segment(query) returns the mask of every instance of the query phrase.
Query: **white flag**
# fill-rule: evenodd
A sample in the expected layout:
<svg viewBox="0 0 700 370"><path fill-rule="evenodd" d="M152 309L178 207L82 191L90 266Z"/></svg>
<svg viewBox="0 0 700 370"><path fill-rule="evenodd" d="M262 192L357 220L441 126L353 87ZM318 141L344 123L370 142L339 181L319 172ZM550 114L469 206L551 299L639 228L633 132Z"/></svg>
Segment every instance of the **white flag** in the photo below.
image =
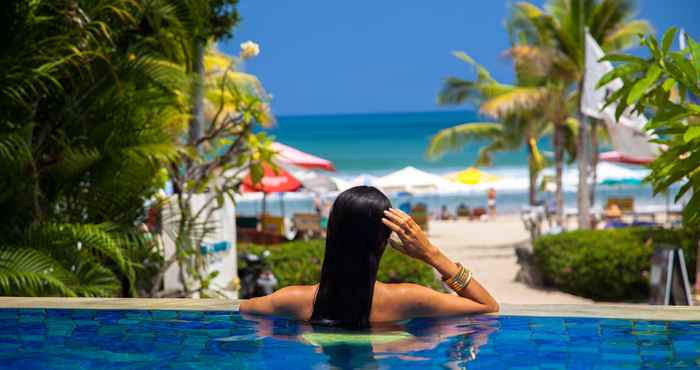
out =
<svg viewBox="0 0 700 370"><path fill-rule="evenodd" d="M597 82L607 73L613 69L612 63L599 60L606 55L592 36L587 32L585 36L585 76L583 86L583 94L581 104L581 111L585 115L605 121L614 149L624 156L636 158L649 159L657 158L659 151L658 145L649 142L654 136L648 134L644 129L648 119L642 114L633 114L630 107L621 116L619 120L615 120L615 112L618 104L613 103L604 109L606 98L611 94L623 87L623 81L617 78L596 89Z"/></svg>
<svg viewBox="0 0 700 370"><path fill-rule="evenodd" d="M598 61L606 55L592 36L586 31L585 40L585 74L583 84L583 94L581 104L581 110L583 114L594 118L603 119L605 115L600 111L605 104L606 97L623 87L623 82L619 78L611 81L606 85L596 88L597 83L604 75L613 70L613 65L607 61Z"/></svg>

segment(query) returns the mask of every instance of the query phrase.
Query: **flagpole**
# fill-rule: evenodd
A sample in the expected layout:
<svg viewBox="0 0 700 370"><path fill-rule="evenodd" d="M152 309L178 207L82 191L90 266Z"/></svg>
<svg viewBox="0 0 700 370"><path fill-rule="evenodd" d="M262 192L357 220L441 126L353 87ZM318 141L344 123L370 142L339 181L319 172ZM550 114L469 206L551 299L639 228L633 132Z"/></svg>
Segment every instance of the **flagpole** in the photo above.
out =
<svg viewBox="0 0 700 370"><path fill-rule="evenodd" d="M590 212L590 202L589 175L588 177L590 162L589 154L590 140L590 129L587 117L582 113L584 83L587 66L585 62L583 72L579 84L579 97L578 112L579 124L577 144L578 144L577 162L578 168L578 186L577 197L578 219L578 225L579 229L591 229ZM586 26L584 35L588 33L588 29ZM585 55L586 42L583 42Z"/></svg>
<svg viewBox="0 0 700 370"><path fill-rule="evenodd" d="M590 210L590 200L589 171L590 161L589 157L590 137L591 134L588 119L581 111L579 107L579 132L578 130L579 153L577 153L578 177L579 182L577 195L578 217L578 225L579 229L591 229Z"/></svg>

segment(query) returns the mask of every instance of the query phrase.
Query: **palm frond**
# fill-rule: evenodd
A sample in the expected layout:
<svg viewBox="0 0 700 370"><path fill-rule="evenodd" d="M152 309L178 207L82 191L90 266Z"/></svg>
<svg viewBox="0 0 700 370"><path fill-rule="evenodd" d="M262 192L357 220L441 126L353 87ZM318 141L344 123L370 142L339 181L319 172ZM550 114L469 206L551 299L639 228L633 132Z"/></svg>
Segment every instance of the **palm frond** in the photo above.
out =
<svg viewBox="0 0 700 370"><path fill-rule="evenodd" d="M529 110L535 108L537 105L542 104L543 100L548 96L548 92L545 88L531 87L516 87L505 93L494 97L482 103L480 107L480 112L496 118L500 118L520 110Z"/></svg>
<svg viewBox="0 0 700 370"><path fill-rule="evenodd" d="M133 283L135 278L133 268L125 257L122 249L112 236L106 231L107 225L46 223L33 226L28 231L27 236L29 245L35 246L46 253L65 253L74 254L82 250L88 251L97 257L109 261Z"/></svg>
<svg viewBox="0 0 700 370"><path fill-rule="evenodd" d="M500 151L504 151L513 149L505 142L507 141L500 139L496 139L490 143L480 148L478 156L475 162L475 165L480 166L490 166L492 163L492 158L494 153Z"/></svg>
<svg viewBox="0 0 700 370"><path fill-rule="evenodd" d="M120 292L121 286L119 280L113 271L101 265L83 260L79 260L74 267L76 279L78 284L72 288L78 296L85 297L111 297Z"/></svg>
<svg viewBox="0 0 700 370"><path fill-rule="evenodd" d="M492 140L498 137L504 131L499 123L465 123L439 131L438 133L431 138L428 148L426 152L426 156L431 159L435 159L439 158L449 151L461 149L467 142L475 140Z"/></svg>
<svg viewBox="0 0 700 370"><path fill-rule="evenodd" d="M647 20L632 20L617 27L605 35L600 46L606 51L619 51L627 49L636 45L639 40L639 35L649 34L654 32L653 28Z"/></svg>
<svg viewBox="0 0 700 370"><path fill-rule="evenodd" d="M528 149L530 154L529 161L529 168L532 173L537 174L545 168L547 164L545 159L542 155L540 151L535 138L532 137L527 140Z"/></svg>
<svg viewBox="0 0 700 370"><path fill-rule="evenodd" d="M571 163L576 160L577 154L577 140L579 129L579 121L572 117L568 117L565 121L563 125L564 133L564 148L568 155L568 162Z"/></svg>
<svg viewBox="0 0 700 370"><path fill-rule="evenodd" d="M58 294L68 296L76 296L75 292L69 288L71 280L69 276L53 258L32 248L24 247L12 247L5 245L0 245L0 292L4 295L23 295L34 296L44 294Z"/></svg>

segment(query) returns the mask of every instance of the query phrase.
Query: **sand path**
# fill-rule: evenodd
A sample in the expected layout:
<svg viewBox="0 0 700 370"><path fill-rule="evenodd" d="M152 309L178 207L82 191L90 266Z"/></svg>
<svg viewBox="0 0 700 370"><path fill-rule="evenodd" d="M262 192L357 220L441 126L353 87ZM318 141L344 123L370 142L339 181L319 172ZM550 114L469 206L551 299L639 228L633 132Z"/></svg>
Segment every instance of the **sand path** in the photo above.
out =
<svg viewBox="0 0 700 370"><path fill-rule="evenodd" d="M519 269L514 250L514 245L526 241L529 237L518 216L510 216L506 215L497 217L495 221L480 222L458 221L431 221L429 233L432 241L441 248L450 258L461 263L472 270L475 276L494 296L499 302L517 304L564 304L593 303L589 300L557 291L535 289L514 280Z"/></svg>

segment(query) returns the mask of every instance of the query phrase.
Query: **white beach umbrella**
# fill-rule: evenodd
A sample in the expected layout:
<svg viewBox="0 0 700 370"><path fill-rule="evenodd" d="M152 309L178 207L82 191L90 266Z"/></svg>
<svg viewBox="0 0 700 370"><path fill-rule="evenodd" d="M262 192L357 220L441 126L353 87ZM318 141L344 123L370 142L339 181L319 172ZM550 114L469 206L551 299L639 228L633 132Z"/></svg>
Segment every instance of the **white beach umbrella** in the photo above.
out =
<svg viewBox="0 0 700 370"><path fill-rule="evenodd" d="M392 193L405 191L412 193L422 193L439 191L448 188L452 187L450 181L439 176L409 166L378 179L375 184L377 186L387 193Z"/></svg>

